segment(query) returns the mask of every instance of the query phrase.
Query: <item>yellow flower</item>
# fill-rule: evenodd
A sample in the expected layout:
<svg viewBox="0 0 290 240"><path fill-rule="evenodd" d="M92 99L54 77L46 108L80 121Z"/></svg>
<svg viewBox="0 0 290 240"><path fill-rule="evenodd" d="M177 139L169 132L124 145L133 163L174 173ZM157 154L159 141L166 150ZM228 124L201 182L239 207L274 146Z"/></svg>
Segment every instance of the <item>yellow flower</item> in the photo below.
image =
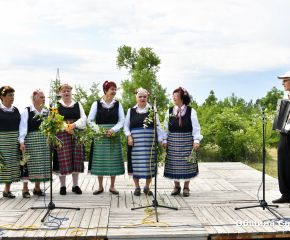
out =
<svg viewBox="0 0 290 240"><path fill-rule="evenodd" d="M51 116L48 116L49 119L51 119Z"/></svg>
<svg viewBox="0 0 290 240"><path fill-rule="evenodd" d="M59 129L56 130L59 131Z"/></svg>
<svg viewBox="0 0 290 240"><path fill-rule="evenodd" d="M59 119L57 119L56 122L59 122Z"/></svg>
<svg viewBox="0 0 290 240"><path fill-rule="evenodd" d="M50 132L47 133L50 134Z"/></svg>
<svg viewBox="0 0 290 240"><path fill-rule="evenodd" d="M49 130L49 128L46 129Z"/></svg>
<svg viewBox="0 0 290 240"><path fill-rule="evenodd" d="M71 128L71 125L72 124L68 123L66 128L65 129L68 133Z"/></svg>

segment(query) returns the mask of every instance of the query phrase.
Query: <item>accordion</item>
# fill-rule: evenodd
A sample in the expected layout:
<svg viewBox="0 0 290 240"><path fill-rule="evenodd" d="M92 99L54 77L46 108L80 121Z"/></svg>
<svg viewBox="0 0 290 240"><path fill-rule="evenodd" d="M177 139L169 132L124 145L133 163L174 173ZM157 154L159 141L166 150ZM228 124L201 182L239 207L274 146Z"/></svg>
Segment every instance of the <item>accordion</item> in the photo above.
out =
<svg viewBox="0 0 290 240"><path fill-rule="evenodd" d="M276 116L275 117L272 130L274 130L279 133L290 134L290 118L289 120L290 114L290 100L283 99L279 99L277 103L277 105L276 110L278 111Z"/></svg>

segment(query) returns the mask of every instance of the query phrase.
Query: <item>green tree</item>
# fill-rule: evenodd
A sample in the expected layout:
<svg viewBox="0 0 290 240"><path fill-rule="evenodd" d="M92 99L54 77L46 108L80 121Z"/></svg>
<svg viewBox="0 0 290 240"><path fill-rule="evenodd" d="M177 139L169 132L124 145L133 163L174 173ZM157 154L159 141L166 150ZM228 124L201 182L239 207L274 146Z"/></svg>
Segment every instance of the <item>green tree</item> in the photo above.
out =
<svg viewBox="0 0 290 240"><path fill-rule="evenodd" d="M213 90L212 91L211 89L210 94L207 99L206 98L204 104L210 106L216 104L218 99L216 97Z"/></svg>
<svg viewBox="0 0 290 240"><path fill-rule="evenodd" d="M87 116L89 115L89 112L91 107L93 103L101 98L99 95L100 91L98 88L99 84L98 82L97 85L94 81L90 89L90 91L92 93L88 94L79 84L79 86L75 86L76 92L77 93L73 94L73 100L81 103Z"/></svg>
<svg viewBox="0 0 290 240"><path fill-rule="evenodd" d="M122 95L122 103L125 113L132 105L133 107L136 103L135 91L140 87L147 89L150 93L149 102L153 103L153 96L157 96L157 108L162 109L167 108L169 103L168 95L166 95L166 88L162 88L162 87L158 81L156 75L160 68L161 61L159 57L154 53L150 47L146 48L140 48L137 52L137 50L125 45L118 48L118 52L116 64L118 69L124 67L129 70L129 74L131 79L122 80L121 85L123 90Z"/></svg>
<svg viewBox="0 0 290 240"><path fill-rule="evenodd" d="M260 103L263 108L267 108L271 110L275 110L276 108L278 98L279 99L283 98L283 96L284 94L282 90L278 90L275 86L269 91L268 91L266 96L260 99Z"/></svg>

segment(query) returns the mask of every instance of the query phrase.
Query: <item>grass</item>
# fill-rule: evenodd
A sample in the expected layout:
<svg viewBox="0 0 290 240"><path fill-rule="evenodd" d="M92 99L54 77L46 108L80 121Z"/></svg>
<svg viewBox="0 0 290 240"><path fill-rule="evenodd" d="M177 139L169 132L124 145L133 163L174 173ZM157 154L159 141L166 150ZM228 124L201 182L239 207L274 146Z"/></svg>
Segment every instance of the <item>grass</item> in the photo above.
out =
<svg viewBox="0 0 290 240"><path fill-rule="evenodd" d="M278 178L277 167L277 149L275 148L267 148L266 151L266 159L265 172L266 174L275 178ZM202 147L204 148L200 151L199 158L200 162L219 162L223 161L218 153L217 148L207 147ZM259 171L263 171L263 163L261 158L261 161L257 162L251 162L246 160L241 162Z"/></svg>

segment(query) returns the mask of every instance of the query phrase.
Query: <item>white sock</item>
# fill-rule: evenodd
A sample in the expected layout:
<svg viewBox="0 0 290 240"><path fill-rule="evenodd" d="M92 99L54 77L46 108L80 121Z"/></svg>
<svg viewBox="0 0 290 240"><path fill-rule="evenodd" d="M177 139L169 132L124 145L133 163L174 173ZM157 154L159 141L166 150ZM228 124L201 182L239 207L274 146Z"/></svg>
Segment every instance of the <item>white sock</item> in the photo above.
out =
<svg viewBox="0 0 290 240"><path fill-rule="evenodd" d="M78 178L79 174L77 173L73 173L72 176L73 183L73 187L78 186Z"/></svg>
<svg viewBox="0 0 290 240"><path fill-rule="evenodd" d="M66 187L66 176L59 176L60 182L61 183L61 187Z"/></svg>

